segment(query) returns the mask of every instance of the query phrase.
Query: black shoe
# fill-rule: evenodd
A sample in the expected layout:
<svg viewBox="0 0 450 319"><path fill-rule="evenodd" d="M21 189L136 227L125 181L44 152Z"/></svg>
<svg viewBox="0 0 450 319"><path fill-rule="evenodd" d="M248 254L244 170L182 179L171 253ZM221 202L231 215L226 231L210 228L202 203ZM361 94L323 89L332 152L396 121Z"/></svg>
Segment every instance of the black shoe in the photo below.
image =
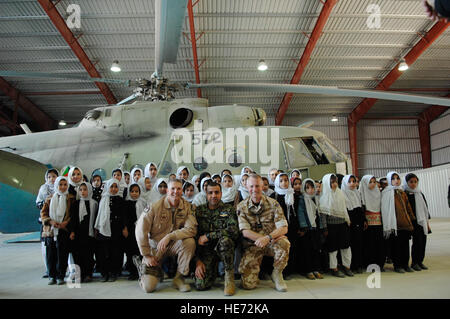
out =
<svg viewBox="0 0 450 319"><path fill-rule="evenodd" d="M395 272L404 274L405 272L406 271L402 268L394 268L394 270Z"/></svg>
<svg viewBox="0 0 450 319"><path fill-rule="evenodd" d="M234 274L235 280L240 280L241 278L241 274L239 273L235 274L237 273Z"/></svg>
<svg viewBox="0 0 450 319"><path fill-rule="evenodd" d="M49 278L48 274L46 273L41 277L44 278Z"/></svg>
<svg viewBox="0 0 450 319"><path fill-rule="evenodd" d="M423 269L417 264L415 264L410 267L416 271L420 271Z"/></svg>
<svg viewBox="0 0 450 319"><path fill-rule="evenodd" d="M117 276L115 275L110 275L109 280L108 278L108 282L115 282L117 280Z"/></svg>
<svg viewBox="0 0 450 319"><path fill-rule="evenodd" d="M419 266L421 269L426 270L429 268L427 267L422 263L420 263Z"/></svg>
<svg viewBox="0 0 450 319"><path fill-rule="evenodd" d="M54 278L50 278L48 284L49 285L55 285L57 283L55 279Z"/></svg>
<svg viewBox="0 0 450 319"><path fill-rule="evenodd" d="M357 273L359 274L363 274L364 273L364 269L361 267L357 269Z"/></svg>
<svg viewBox="0 0 450 319"><path fill-rule="evenodd" d="M109 280L109 276L108 275L104 275L103 277L102 275L101 282L107 282Z"/></svg>
<svg viewBox="0 0 450 319"><path fill-rule="evenodd" d="M340 270L331 270L331 274L336 277L343 278L345 278L344 272L343 274Z"/></svg>
<svg viewBox="0 0 450 319"><path fill-rule="evenodd" d="M353 277L354 275L352 271L351 270L344 267L344 271L343 269L344 274L350 277Z"/></svg>
<svg viewBox="0 0 450 319"><path fill-rule="evenodd" d="M409 272L410 273L415 271L410 267L406 267L405 270L407 272Z"/></svg>

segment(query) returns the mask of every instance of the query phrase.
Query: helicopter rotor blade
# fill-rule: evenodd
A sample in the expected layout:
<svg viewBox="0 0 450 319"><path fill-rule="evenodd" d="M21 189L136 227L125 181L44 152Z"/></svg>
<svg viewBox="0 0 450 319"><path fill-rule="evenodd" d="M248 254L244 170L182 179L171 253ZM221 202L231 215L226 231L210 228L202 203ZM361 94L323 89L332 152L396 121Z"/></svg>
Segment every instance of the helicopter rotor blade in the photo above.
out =
<svg viewBox="0 0 450 319"><path fill-rule="evenodd" d="M176 63L178 49L180 41L182 27L184 22L185 13L187 8L187 0L155 0L155 71L153 76L157 78L162 78L163 68L163 63Z"/></svg>
<svg viewBox="0 0 450 319"><path fill-rule="evenodd" d="M190 89L201 88L205 89L212 88L223 88L230 91L240 91L245 90L273 92L288 93L311 94L330 95L357 97L400 101L405 102L429 104L434 105L450 106L450 99L448 98L435 97L422 95L415 95L403 93L393 93L380 90L348 89L334 87L320 86L304 85L282 84L248 83L208 83L204 84L186 83L185 87Z"/></svg>
<svg viewBox="0 0 450 319"><path fill-rule="evenodd" d="M127 86L130 86L132 82L131 80L127 80L106 78L92 78L88 76L69 74L42 73L40 72L27 72L4 70L0 70L0 76L9 77L17 77L40 78L52 78L67 79L71 79L84 80L94 82L102 82L112 84L119 84Z"/></svg>
<svg viewBox="0 0 450 319"><path fill-rule="evenodd" d="M128 102L129 101L130 101L138 97L139 96L141 95L139 94L135 93L130 96L117 103L116 106L118 106Z"/></svg>

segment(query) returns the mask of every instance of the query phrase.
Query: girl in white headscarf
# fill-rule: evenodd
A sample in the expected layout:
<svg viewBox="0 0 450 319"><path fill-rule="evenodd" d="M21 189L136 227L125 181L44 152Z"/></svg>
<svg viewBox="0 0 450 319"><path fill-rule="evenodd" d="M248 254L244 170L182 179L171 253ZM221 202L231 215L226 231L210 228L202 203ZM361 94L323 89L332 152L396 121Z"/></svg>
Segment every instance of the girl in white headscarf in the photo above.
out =
<svg viewBox="0 0 450 319"><path fill-rule="evenodd" d="M124 239L126 258L126 263L125 267L130 273L128 280L134 280L138 279L138 273L136 268L133 263L133 256L139 256L139 250L136 239L135 232L135 226L137 221L146 208L147 204L146 200L142 197L143 191L140 183L132 182L128 189L127 196L125 203L125 222L128 232L128 237ZM150 177L144 177L148 179Z"/></svg>
<svg viewBox="0 0 450 319"><path fill-rule="evenodd" d="M125 180L123 170L119 168L117 168L112 171L112 179L116 179L119 183L118 185L119 189L118 196L120 196L124 199L126 198L128 186ZM133 181L133 177L131 175L130 180L130 182Z"/></svg>
<svg viewBox="0 0 450 319"><path fill-rule="evenodd" d="M176 173L176 178L181 180L185 182L186 181L188 181L190 173L188 168L185 166L179 166Z"/></svg>
<svg viewBox="0 0 450 319"><path fill-rule="evenodd" d="M168 185L166 179L164 178L158 178L151 192L148 201L147 199L148 204L151 204L156 202L162 198L167 194L167 189Z"/></svg>
<svg viewBox="0 0 450 319"><path fill-rule="evenodd" d="M227 174L223 175L221 179L222 183L221 182L222 188L222 202L227 203L225 204L237 205L237 199L238 197L237 188L231 175Z"/></svg>
<svg viewBox="0 0 450 319"><path fill-rule="evenodd" d="M287 237L291 244L289 253L290 257L287 265L284 271L284 275L288 276L295 271L295 263L298 263L297 256L297 252L298 246L297 239L298 235L297 233L299 226L296 213L294 207L294 191L290 184L289 177L286 173L280 173L276 178L274 184L275 187L274 192L271 197L277 200L283 210L285 216L288 222L288 232Z"/></svg>
<svg viewBox="0 0 450 319"><path fill-rule="evenodd" d="M143 170L138 167L134 167L131 172L131 176L130 183L137 182L139 182L144 176Z"/></svg>
<svg viewBox="0 0 450 319"><path fill-rule="evenodd" d="M333 275L341 278L346 276L337 268L337 253L339 249L341 253L342 261L344 267L344 273L348 276L354 276L350 269L352 255L350 245L350 219L347 211L346 196L338 186L338 180L336 174L326 174L322 180L322 189L319 207L322 212L327 215L327 220L328 234L326 242L326 246L329 253L330 267Z"/></svg>
<svg viewBox="0 0 450 319"><path fill-rule="evenodd" d="M141 178L137 184L139 184L141 190L140 197L143 200L148 203L149 202L151 201L152 197L153 186L151 183L151 178L149 177L143 177L145 178Z"/></svg>
<svg viewBox="0 0 450 319"><path fill-rule="evenodd" d="M206 177L204 178L203 178L200 184L201 190L201 192L196 195L195 196L192 202L192 203L195 207L199 207L199 206L207 203L206 192L206 188L208 181L211 181L211 178Z"/></svg>
<svg viewBox="0 0 450 319"><path fill-rule="evenodd" d="M68 188L69 193L76 197L77 201L79 198L78 189L80 185L83 181L83 172L80 167L74 166L73 168L72 166L68 173L69 189Z"/></svg>
<svg viewBox="0 0 450 319"><path fill-rule="evenodd" d="M54 183L59 174L58 169L52 168L47 170L44 177L45 181L45 184L41 185L36 200L36 205L40 211L43 206L46 199L52 197L54 193ZM46 259L46 254L45 241L42 235L43 228L40 216L38 219L40 225L40 228L41 253L43 258L46 271L43 278L48 278L48 271Z"/></svg>
<svg viewBox="0 0 450 319"><path fill-rule="evenodd" d="M49 269L49 285L57 284L59 285L65 284L64 279L68 264L69 246L69 233L70 211L70 207L75 196L68 194L68 179L63 176L59 176L54 183L55 191L50 201L46 201L41 211L41 218L43 225L43 230L42 235L45 239L47 261L47 265Z"/></svg>
<svg viewBox="0 0 450 319"><path fill-rule="evenodd" d="M88 182L82 182L80 185L78 190L80 199L75 202L71 207L71 237L74 237L74 243L72 252L74 258L75 264L79 265L81 272L81 282L89 282L92 280L92 276L94 264L95 238L94 225L98 209L98 202L92 198L93 194L93 188Z"/></svg>
<svg viewBox="0 0 450 319"><path fill-rule="evenodd" d="M274 189L274 183L275 179L278 174L278 169L276 168L271 168L268 173L267 176L269 183L269 187L272 189Z"/></svg>
<svg viewBox="0 0 450 319"><path fill-rule="evenodd" d="M124 177L123 177L125 182L127 186L127 187L132 183L131 176L130 172L128 171L123 171Z"/></svg>
<svg viewBox="0 0 450 319"><path fill-rule="evenodd" d="M263 183L263 193L267 196L271 197L271 196L274 192L274 191L271 187L270 189L269 179L266 177L262 177Z"/></svg>
<svg viewBox="0 0 450 319"><path fill-rule="evenodd" d="M109 179L106 183L99 206L99 212L94 226L98 231L98 239L101 245L99 260L102 267L101 271L102 275L102 282L111 281L115 281L117 277L121 274L123 258L123 253L121 250L121 243L124 237L128 238L128 230L125 223L124 210L124 200L119 194L119 188L120 182L116 179Z"/></svg>
<svg viewBox="0 0 450 319"><path fill-rule="evenodd" d="M248 188L247 190L246 182L249 176L249 174L245 173L240 176L239 185L238 192L239 190L239 202L246 199L249 195Z"/></svg>
<svg viewBox="0 0 450 319"><path fill-rule="evenodd" d="M350 233L352 257L351 269L359 274L363 273L364 262L363 259L364 250L363 241L363 233L367 226L364 210L363 210L360 192L357 188L357 181L355 175L345 175L342 180L341 189L345 195L346 199L347 210L351 221L350 229Z"/></svg>
<svg viewBox="0 0 450 319"><path fill-rule="evenodd" d="M194 186L194 192L195 194L199 193L199 186L200 182L199 177L201 176L197 175L194 175L191 180L191 182Z"/></svg>
<svg viewBox="0 0 450 319"><path fill-rule="evenodd" d="M409 242L412 233L414 229L413 222L415 219L408 197L401 186L400 176L396 171L392 171L387 174L387 180L388 186L384 188L381 197L381 209L383 225L384 236L389 239L391 247L391 253L395 271L399 273L414 272L409 266L409 259L410 255Z"/></svg>
<svg viewBox="0 0 450 319"><path fill-rule="evenodd" d="M375 176L371 175L364 175L360 181L359 190L363 207L365 211L365 217L368 226L364 233L364 253L365 267L372 264L377 264L380 268L381 272L385 270L383 269L386 257L385 252L385 243L383 237L383 230L381 216L381 195Z"/></svg>
<svg viewBox="0 0 450 319"><path fill-rule="evenodd" d="M411 268L417 271L429 269L422 263L425 257L427 234L432 232L431 231L428 220L430 219L430 215L425 197L418 186L419 180L415 174L411 173L405 175L404 180L403 187L410 203L413 212L417 220L413 222L414 230L412 236L412 247L411 253L412 261Z"/></svg>
<svg viewBox="0 0 450 319"><path fill-rule="evenodd" d="M298 179L302 180L302 175L299 169L294 169L294 171L293 169L289 175L289 179L291 184L292 184L295 178L300 178Z"/></svg>
<svg viewBox="0 0 450 319"><path fill-rule="evenodd" d="M195 185L188 181L186 181L183 185L183 198L189 202L191 204L195 196Z"/></svg>
<svg viewBox="0 0 450 319"><path fill-rule="evenodd" d="M147 164L144 169L144 176L149 177L151 177L150 178L152 185L155 185L157 180L157 166L155 163L151 162Z"/></svg>

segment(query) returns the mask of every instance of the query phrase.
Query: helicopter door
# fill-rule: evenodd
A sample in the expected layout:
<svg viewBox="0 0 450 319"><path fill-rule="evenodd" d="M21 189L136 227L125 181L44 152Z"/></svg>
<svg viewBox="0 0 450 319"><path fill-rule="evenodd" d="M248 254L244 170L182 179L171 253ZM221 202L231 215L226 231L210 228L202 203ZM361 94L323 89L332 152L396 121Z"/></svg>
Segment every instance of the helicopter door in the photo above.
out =
<svg viewBox="0 0 450 319"><path fill-rule="evenodd" d="M329 164L329 162L323 151L319 145L314 139L313 137L302 137L302 141L306 146L311 154L318 165L323 164Z"/></svg>

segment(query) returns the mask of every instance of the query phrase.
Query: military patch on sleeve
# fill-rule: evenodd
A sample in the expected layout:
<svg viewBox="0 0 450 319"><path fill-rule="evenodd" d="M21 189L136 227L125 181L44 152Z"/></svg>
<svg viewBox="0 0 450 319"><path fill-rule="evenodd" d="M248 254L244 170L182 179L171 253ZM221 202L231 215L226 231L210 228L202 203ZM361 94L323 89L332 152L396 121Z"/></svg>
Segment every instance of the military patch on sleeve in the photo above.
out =
<svg viewBox="0 0 450 319"><path fill-rule="evenodd" d="M223 212L220 212L220 217L228 217L229 216L229 212L225 211L221 211Z"/></svg>

